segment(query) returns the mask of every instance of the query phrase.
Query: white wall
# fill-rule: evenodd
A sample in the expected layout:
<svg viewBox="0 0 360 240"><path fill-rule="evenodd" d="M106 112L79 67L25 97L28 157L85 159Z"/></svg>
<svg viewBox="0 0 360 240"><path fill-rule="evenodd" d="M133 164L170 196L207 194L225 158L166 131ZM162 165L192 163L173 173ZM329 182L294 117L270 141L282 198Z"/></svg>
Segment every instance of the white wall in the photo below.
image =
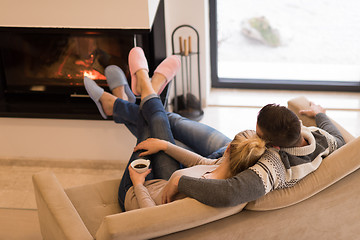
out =
<svg viewBox="0 0 360 240"><path fill-rule="evenodd" d="M103 0L100 2L97 0L66 0L58 1L36 0L0 0L0 26L15 27L35 27L96 28L112 28L116 29L120 28L141 29L150 29L160 0Z"/></svg>
<svg viewBox="0 0 360 240"><path fill-rule="evenodd" d="M131 155L133 147L135 146L136 140L128 130L122 125L116 124L111 121L87 120L71 120L49 119L7 118L0 118L0 159L15 160L51 160L55 161L64 160L72 160L76 161L87 160L94 160L127 161Z"/></svg>

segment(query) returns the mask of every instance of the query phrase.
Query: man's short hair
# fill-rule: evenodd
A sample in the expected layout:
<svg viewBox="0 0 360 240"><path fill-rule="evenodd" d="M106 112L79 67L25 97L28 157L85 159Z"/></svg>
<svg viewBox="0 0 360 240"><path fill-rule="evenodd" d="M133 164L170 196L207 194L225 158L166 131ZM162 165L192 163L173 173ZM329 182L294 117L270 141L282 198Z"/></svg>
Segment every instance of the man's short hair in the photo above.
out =
<svg viewBox="0 0 360 240"><path fill-rule="evenodd" d="M301 125L299 119L294 112L283 106L275 104L268 104L261 109L258 114L257 119L257 124L262 132L262 137L268 144L272 146L287 147L292 147L296 146L299 142L301 138Z"/></svg>

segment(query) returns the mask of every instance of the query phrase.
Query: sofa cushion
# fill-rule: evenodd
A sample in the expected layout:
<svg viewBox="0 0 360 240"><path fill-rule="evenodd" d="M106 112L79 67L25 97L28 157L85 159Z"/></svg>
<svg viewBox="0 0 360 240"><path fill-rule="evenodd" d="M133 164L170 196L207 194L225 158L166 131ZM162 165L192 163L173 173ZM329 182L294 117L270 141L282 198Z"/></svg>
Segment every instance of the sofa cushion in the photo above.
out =
<svg viewBox="0 0 360 240"><path fill-rule="evenodd" d="M310 197L336 182L360 167L360 161L358 157L360 153L360 137L354 140L354 137L338 124L334 123L341 132L348 143L324 159L320 166L317 170L310 174L300 181L294 186L290 188L275 190L260 198L255 201L249 203L245 209L262 211L283 208L295 204ZM291 100L288 102L289 108L297 114L302 109L309 109L310 103L305 97L300 97ZM315 120L305 116L299 116L305 126L315 125Z"/></svg>

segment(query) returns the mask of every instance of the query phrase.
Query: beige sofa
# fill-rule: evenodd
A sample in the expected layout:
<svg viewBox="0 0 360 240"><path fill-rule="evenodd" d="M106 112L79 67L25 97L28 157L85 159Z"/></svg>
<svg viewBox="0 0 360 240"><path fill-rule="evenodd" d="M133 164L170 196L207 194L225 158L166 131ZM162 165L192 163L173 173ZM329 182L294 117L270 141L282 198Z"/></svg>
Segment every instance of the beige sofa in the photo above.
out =
<svg viewBox="0 0 360 240"><path fill-rule="evenodd" d="M356 139L344 129L336 123L345 137L347 144L325 159L318 170L308 176L292 188L274 191L263 197L250 203L228 208L215 208L202 204L195 200L188 198L164 205L121 213L117 200L117 192L120 179L111 180L83 186L63 189L54 175L48 171L35 174L33 178L42 237L49 240L66 239L82 240L95 238L99 240L112 239L147 239L151 238L168 239L313 239L357 239L360 235L360 170L356 171L360 165L360 138ZM288 101L288 107L296 112L309 106L308 99L301 97ZM304 125L314 125L313 120L301 117Z"/></svg>

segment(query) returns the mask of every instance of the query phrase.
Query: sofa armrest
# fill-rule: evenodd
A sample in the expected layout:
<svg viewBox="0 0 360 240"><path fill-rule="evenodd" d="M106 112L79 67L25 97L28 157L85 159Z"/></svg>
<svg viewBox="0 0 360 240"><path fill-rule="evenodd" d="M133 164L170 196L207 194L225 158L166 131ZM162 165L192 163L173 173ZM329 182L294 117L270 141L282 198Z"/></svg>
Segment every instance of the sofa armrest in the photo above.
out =
<svg viewBox="0 0 360 240"><path fill-rule="evenodd" d="M294 98L288 101L288 108L294 112L299 118L302 122L304 126L316 126L315 119L308 117L304 115L300 115L299 112L301 110L306 110L310 108L310 101L303 96L299 96L301 97ZM330 118L334 125L338 128L342 135L346 143L347 143L355 139L355 137L346 130L339 124L337 122Z"/></svg>
<svg viewBox="0 0 360 240"><path fill-rule="evenodd" d="M149 239L196 227L240 212L246 204L242 204L234 207L222 208L216 208L205 205L191 198L186 198L168 204L160 205L155 207L139 209L126 212L105 217L96 235L96 240L133 239Z"/></svg>
<svg viewBox="0 0 360 240"><path fill-rule="evenodd" d="M38 210L41 231L43 239L54 240L92 240L94 239L89 232L69 199L54 174L49 171L43 171L32 176Z"/></svg>

